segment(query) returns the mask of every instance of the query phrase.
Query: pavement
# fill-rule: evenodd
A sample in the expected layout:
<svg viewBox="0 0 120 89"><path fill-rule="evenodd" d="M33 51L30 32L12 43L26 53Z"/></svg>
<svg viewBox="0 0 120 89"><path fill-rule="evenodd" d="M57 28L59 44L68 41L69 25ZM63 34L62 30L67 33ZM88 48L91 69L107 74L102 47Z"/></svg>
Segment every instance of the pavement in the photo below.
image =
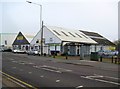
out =
<svg viewBox="0 0 120 89"><path fill-rule="evenodd" d="M120 65L119 64L109 63L101 62L97 61L85 60L71 59L61 59L55 58L51 58L48 60L53 61L60 62L68 64L78 65L89 66L98 68L108 70L114 71L118 71L118 69ZM49 57L48 56L48 58L49 58Z"/></svg>

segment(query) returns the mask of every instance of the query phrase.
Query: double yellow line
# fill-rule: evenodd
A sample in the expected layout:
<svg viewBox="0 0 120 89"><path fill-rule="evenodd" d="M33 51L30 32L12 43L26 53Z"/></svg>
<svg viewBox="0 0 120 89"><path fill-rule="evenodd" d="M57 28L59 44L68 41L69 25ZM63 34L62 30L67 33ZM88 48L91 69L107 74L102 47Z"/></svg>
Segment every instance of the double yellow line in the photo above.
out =
<svg viewBox="0 0 120 89"><path fill-rule="evenodd" d="M19 83L20 83L26 86L26 89L28 87L32 89L39 89L29 84L18 79L12 76L5 73L1 71L0 72L0 73L11 79L12 79L18 82Z"/></svg>

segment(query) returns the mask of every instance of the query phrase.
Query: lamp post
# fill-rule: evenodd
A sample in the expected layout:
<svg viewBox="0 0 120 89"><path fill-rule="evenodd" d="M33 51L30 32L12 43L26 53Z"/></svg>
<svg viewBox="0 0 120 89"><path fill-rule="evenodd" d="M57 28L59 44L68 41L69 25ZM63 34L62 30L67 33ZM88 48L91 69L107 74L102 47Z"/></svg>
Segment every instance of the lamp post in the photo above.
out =
<svg viewBox="0 0 120 89"><path fill-rule="evenodd" d="M40 24L41 36L41 55L43 55L43 27L42 14L42 5L41 4L33 3L35 2L26 1L27 3L34 4L40 6Z"/></svg>

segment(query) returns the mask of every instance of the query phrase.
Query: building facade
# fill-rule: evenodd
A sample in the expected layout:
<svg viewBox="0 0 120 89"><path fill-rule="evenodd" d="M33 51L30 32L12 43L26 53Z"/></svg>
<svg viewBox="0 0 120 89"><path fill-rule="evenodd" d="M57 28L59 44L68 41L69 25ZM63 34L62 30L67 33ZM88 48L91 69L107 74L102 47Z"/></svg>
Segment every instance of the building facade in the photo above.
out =
<svg viewBox="0 0 120 89"><path fill-rule="evenodd" d="M14 41L12 44L13 50L16 49L20 50L27 51L29 50L30 42L30 41L33 37L29 35L24 35L20 32L19 32Z"/></svg>
<svg viewBox="0 0 120 89"><path fill-rule="evenodd" d="M93 40L88 36L78 30L68 29L59 27L51 26L43 26L43 53L50 54L58 53L61 54L75 55L79 55L83 53L85 54L89 54L90 49L90 45L95 44L96 44L98 43ZM40 30L33 39L30 44L30 46L34 49L41 50L41 30Z"/></svg>
<svg viewBox="0 0 120 89"><path fill-rule="evenodd" d="M113 43L109 40L97 33L93 32L92 32L85 31L79 30L85 34L98 43L99 44L93 45L91 45L90 48L90 52L96 52L101 51L104 50L102 51L109 50L115 50L115 44Z"/></svg>
<svg viewBox="0 0 120 89"><path fill-rule="evenodd" d="M0 49L12 49L12 43L14 42L15 38L17 35L17 33L0 33Z"/></svg>

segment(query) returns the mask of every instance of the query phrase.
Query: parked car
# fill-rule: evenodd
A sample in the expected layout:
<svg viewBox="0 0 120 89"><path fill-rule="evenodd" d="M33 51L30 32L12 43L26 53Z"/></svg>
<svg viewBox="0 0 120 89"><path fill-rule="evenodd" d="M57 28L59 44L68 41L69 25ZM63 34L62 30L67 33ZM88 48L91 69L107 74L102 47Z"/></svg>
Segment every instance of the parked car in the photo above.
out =
<svg viewBox="0 0 120 89"><path fill-rule="evenodd" d="M11 52L13 51L9 48L5 48L7 49L0 49L1 52Z"/></svg>
<svg viewBox="0 0 120 89"><path fill-rule="evenodd" d="M25 51L23 50L15 49L11 52L16 53L25 53Z"/></svg>
<svg viewBox="0 0 120 89"><path fill-rule="evenodd" d="M40 51L35 50L34 50L27 51L27 54L30 55L39 55L40 57Z"/></svg>
<svg viewBox="0 0 120 89"><path fill-rule="evenodd" d="M105 51L101 50L97 52L99 53L98 54L101 56L113 56L118 55L118 51L114 51L106 50Z"/></svg>

